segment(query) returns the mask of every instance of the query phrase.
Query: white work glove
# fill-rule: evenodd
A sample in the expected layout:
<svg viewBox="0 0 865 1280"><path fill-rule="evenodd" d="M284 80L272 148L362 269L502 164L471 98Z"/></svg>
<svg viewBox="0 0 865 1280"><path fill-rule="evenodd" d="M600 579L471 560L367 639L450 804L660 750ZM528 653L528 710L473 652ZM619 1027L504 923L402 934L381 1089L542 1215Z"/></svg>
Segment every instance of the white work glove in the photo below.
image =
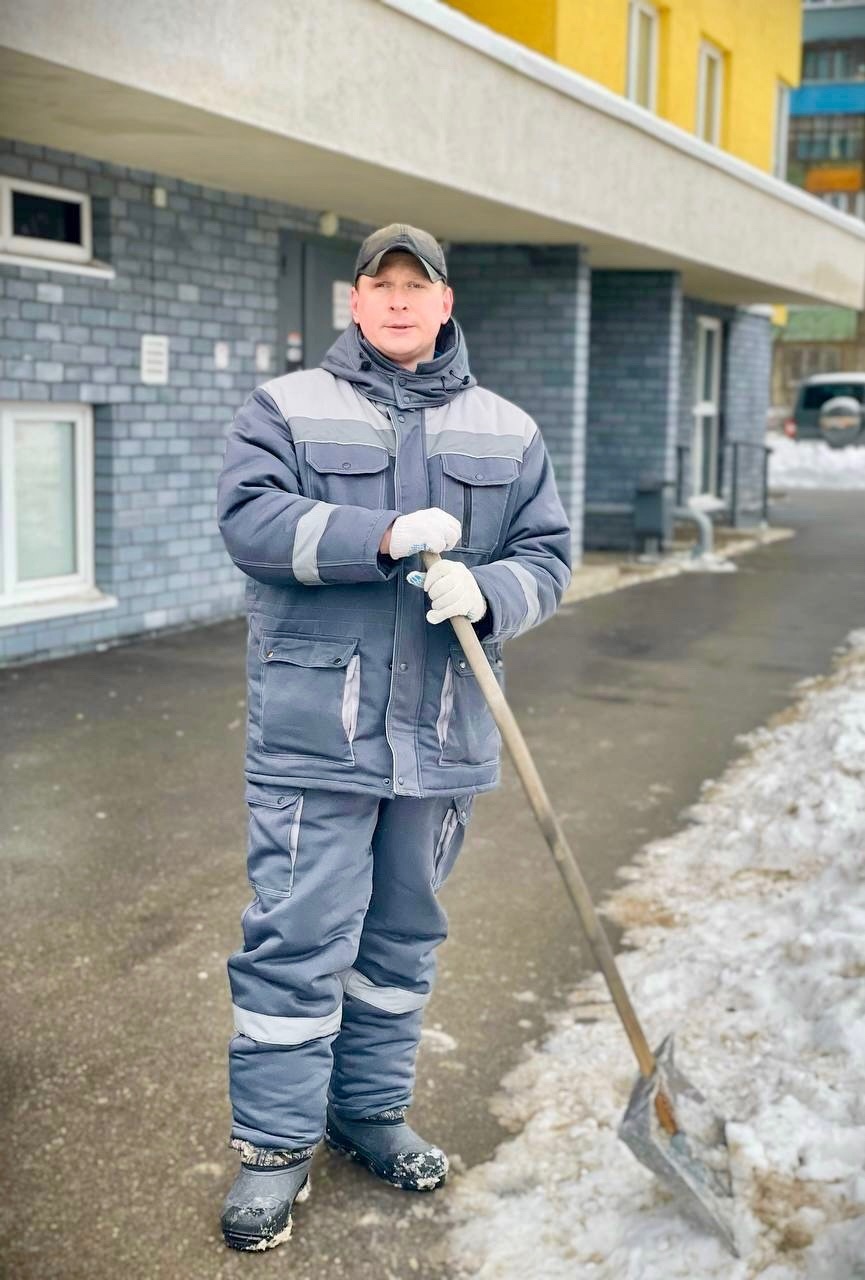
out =
<svg viewBox="0 0 865 1280"><path fill-rule="evenodd" d="M395 560L425 550L440 553L455 546L461 537L462 529L457 519L441 509L434 507L399 516L391 527L388 554Z"/></svg>
<svg viewBox="0 0 865 1280"><path fill-rule="evenodd" d="M410 584L425 588L433 606L426 614L427 620L434 625L454 616L464 616L474 623L480 621L487 609L487 603L471 570L460 561L442 559L435 564L425 573L413 571L406 575Z"/></svg>

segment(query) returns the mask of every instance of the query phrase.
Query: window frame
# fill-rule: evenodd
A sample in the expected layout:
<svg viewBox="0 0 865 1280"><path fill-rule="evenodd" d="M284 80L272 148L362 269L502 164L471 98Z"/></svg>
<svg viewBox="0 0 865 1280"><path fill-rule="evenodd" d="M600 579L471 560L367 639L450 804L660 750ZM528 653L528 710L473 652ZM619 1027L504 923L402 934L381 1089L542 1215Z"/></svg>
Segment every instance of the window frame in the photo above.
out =
<svg viewBox="0 0 865 1280"><path fill-rule="evenodd" d="M2 561L0 572L0 625L4 623L3 611L21 606L61 600L95 590L94 517L94 441L92 409L90 405L53 402L4 402L0 403L0 554ZM17 422L48 418L74 422L75 536L75 573L18 582L14 459L14 433Z"/></svg>
<svg viewBox="0 0 865 1280"><path fill-rule="evenodd" d="M718 496L720 439L724 389L723 363L724 355L724 334L723 321L718 317L700 314L697 318L697 338L695 356L695 395L692 411L692 445L691 468L692 495L700 498ZM703 384L705 380L706 332L714 333L713 397L707 400L703 398ZM704 438L703 424L706 419L710 420L711 451L708 458L709 488L703 488L703 477L707 461L703 448Z"/></svg>
<svg viewBox="0 0 865 1280"><path fill-rule="evenodd" d="M648 0L630 0L629 11L627 72L626 77L626 97L634 104L654 113L657 111L659 50L660 32L660 15L656 6ZM649 94L649 104L640 103L636 96L639 79L637 58L640 14L650 19L651 31L648 74Z"/></svg>
<svg viewBox="0 0 865 1280"><path fill-rule="evenodd" d="M0 177L0 252L35 257L66 263L89 263L92 259L92 207L89 193L51 185L43 184L4 175ZM15 235L13 231L13 196L15 192L29 193L80 205L81 233L80 243L74 244L36 237Z"/></svg>
<svg viewBox="0 0 865 1280"><path fill-rule="evenodd" d="M778 79L776 83L775 106L775 115L773 135L773 175L782 180L786 180L789 153L790 87L785 81Z"/></svg>
<svg viewBox="0 0 865 1280"><path fill-rule="evenodd" d="M724 101L725 61L724 50L707 39L701 39L698 58L698 89L695 134L701 139L711 145L720 147L722 142ZM710 61L717 65L717 91L711 131L713 136L708 137L701 131L706 108L707 68Z"/></svg>

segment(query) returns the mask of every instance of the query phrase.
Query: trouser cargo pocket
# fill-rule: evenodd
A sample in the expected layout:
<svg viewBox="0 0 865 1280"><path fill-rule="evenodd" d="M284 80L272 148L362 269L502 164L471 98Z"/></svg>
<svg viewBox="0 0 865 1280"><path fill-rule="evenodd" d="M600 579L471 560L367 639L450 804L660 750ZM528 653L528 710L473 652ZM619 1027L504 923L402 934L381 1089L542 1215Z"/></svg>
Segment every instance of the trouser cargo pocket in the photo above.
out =
<svg viewBox="0 0 865 1280"><path fill-rule="evenodd" d="M260 665L259 746L264 752L283 755L313 757L335 763L354 765L353 743L357 724L361 677L357 638L337 638L266 633L262 637L259 651Z"/></svg>
<svg viewBox="0 0 865 1280"><path fill-rule="evenodd" d="M249 882L257 894L273 897L290 897L293 888L299 845L304 796L302 789L247 782L245 796L249 811L249 822L247 867Z"/></svg>
<svg viewBox="0 0 865 1280"><path fill-rule="evenodd" d="M463 843L474 800L474 794L454 796L448 806L443 819L433 857L433 869L430 886L437 892L453 868Z"/></svg>

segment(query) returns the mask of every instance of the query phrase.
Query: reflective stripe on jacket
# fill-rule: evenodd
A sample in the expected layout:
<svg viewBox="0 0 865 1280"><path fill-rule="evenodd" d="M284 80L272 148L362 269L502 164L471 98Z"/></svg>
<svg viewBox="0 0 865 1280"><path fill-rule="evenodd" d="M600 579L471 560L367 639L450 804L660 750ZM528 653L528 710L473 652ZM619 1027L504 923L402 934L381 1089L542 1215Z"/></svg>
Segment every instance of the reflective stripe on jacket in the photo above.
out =
<svg viewBox="0 0 865 1280"><path fill-rule="evenodd" d="M248 780L414 796L487 791L499 782L500 736L449 623L428 624L426 592L406 583L407 572L423 567L417 555L396 562L378 552L383 533L399 514L438 505L462 523L462 541L446 555L471 567L488 602L488 613L475 628L501 682L503 642L541 623L553 613L570 578L570 534L543 439L534 421L515 405L478 386L470 374L460 327L452 320L441 330L437 355L412 373L383 358L352 323L329 351L322 368L275 377L252 392L230 428L218 490L218 522L228 553L248 578L248 722L246 770Z"/></svg>

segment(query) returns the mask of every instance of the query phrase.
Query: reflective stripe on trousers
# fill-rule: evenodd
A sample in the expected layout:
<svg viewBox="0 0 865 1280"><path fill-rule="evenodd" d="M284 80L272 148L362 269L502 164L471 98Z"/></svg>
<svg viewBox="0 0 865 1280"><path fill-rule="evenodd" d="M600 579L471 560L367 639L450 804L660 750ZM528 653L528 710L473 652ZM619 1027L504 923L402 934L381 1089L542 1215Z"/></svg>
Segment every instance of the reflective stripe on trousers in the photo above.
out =
<svg viewBox="0 0 865 1280"><path fill-rule="evenodd" d="M302 1146L321 1138L328 1093L345 1114L359 1116L411 1102L415 1059L424 1009L434 982L436 948L447 934L447 920L436 894L461 849L473 796L383 799L359 794L249 784L248 874L256 895L242 916L243 946L227 960L236 1032L229 1045L229 1086L233 1112L232 1135L265 1146Z"/></svg>

